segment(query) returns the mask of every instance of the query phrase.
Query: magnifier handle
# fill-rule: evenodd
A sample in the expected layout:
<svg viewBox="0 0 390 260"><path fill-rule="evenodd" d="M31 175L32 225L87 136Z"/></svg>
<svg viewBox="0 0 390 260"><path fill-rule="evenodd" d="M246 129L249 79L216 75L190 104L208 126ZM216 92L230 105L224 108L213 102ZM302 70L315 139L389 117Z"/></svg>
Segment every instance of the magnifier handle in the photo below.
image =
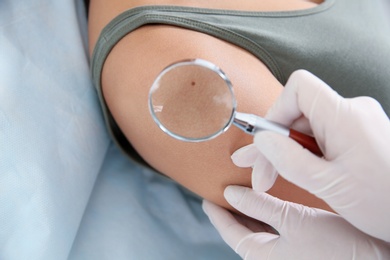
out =
<svg viewBox="0 0 390 260"><path fill-rule="evenodd" d="M313 153L321 157L324 156L320 149L315 139L312 137L280 124L270 121L256 115L236 112L233 124L245 132L249 134L254 135L256 132L266 130L275 132L287 136L291 138Z"/></svg>
<svg viewBox="0 0 390 260"><path fill-rule="evenodd" d="M306 135L293 129L289 129L289 137L293 139L294 140L313 153L321 157L323 156L323 154L318 145L316 141L313 137Z"/></svg>

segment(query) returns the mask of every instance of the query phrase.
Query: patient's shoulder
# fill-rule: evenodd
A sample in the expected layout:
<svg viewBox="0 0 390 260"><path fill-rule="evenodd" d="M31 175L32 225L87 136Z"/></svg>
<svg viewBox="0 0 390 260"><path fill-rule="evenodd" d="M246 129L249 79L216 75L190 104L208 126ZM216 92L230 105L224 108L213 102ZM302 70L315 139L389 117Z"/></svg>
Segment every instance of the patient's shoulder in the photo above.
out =
<svg viewBox="0 0 390 260"><path fill-rule="evenodd" d="M244 185L250 185L250 175L239 175L230 160L230 154L235 150L251 142L251 137L233 128L223 135L209 142L196 144L177 141L163 133L154 122L149 113L148 102L148 94L153 81L164 67L178 60L197 58L207 60L221 67L232 81L240 111L263 115L279 93L281 86L260 60L246 51L224 41L205 34L175 27L163 25L151 25L141 27L125 37L116 44L109 55L103 68L102 81L103 94L107 104L115 120L127 139L144 160L156 169L170 177L201 196L223 205L223 189L226 184L232 183Z"/></svg>
<svg viewBox="0 0 390 260"><path fill-rule="evenodd" d="M222 136L209 142L198 144L188 143L177 141L163 133L154 122L149 113L148 102L148 95L150 87L156 77L163 68L176 61L185 59L198 58L210 61L223 69L233 83L240 111L263 115L276 98L282 87L262 62L248 52L234 45L209 35L177 27L165 25L147 25L141 27L122 38L113 48L109 54L103 67L101 84L104 99L114 119L126 138L145 161L155 168L201 196L223 205L223 188L230 183L249 185L251 175L239 176L230 159L230 154L235 150L251 142L251 137L233 128Z"/></svg>

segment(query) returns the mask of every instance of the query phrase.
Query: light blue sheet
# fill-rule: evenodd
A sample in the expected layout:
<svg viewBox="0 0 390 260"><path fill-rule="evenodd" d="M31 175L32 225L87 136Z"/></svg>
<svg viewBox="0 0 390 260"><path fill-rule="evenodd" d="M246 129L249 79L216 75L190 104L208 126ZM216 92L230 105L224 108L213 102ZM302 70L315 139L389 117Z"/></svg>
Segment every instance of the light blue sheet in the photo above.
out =
<svg viewBox="0 0 390 260"><path fill-rule="evenodd" d="M82 1L56 0L0 0L0 259L4 260L119 259L237 259L237 255L226 246L201 210L200 201L181 187L157 174L132 163L120 153L110 140L104 126L96 95L90 79L87 50L87 32L85 12Z"/></svg>
<svg viewBox="0 0 390 260"><path fill-rule="evenodd" d="M71 259L203 259L239 259L237 255L224 244L201 209L199 200L174 183L148 170L132 164L120 154L119 149L111 145L101 172L99 176L71 254Z"/></svg>

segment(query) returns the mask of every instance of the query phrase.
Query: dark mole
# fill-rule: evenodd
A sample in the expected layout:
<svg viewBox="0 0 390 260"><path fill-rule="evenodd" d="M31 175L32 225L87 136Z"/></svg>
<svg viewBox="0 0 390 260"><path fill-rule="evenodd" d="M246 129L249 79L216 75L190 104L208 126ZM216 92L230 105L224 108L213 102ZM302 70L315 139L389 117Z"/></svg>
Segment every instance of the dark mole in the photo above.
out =
<svg viewBox="0 0 390 260"><path fill-rule="evenodd" d="M195 86L196 85L195 81L192 81L191 84L193 86Z"/></svg>

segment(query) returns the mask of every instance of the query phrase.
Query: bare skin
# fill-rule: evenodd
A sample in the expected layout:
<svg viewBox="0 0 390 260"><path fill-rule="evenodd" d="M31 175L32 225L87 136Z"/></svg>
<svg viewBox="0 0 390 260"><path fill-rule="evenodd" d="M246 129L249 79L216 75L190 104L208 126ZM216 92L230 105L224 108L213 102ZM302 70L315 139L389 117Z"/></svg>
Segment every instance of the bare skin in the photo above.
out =
<svg viewBox="0 0 390 260"><path fill-rule="evenodd" d="M102 82L104 97L114 118L128 139L143 158L153 167L204 198L227 208L231 208L223 198L223 190L228 185L233 184L251 186L251 169L238 168L231 162L230 155L237 149L252 142L252 137L232 127L224 134L210 141L201 143L187 143L176 140L163 133L152 120L147 105L147 98L149 89L158 73L169 64L179 60L194 58L205 59L221 67L232 81L237 99L238 111L264 115L280 93L283 87L261 61L243 49L208 35L176 27L161 25L148 25L140 28L124 37L114 48L108 57L103 69ZM92 0L90 5L89 24L90 48L91 53L102 28L115 17L127 9L144 5L175 5L207 8L252 11L281 11L305 9L315 7L320 1L287 0L249 1L215 1L146 0L130 1L122 0L114 2L105 0ZM269 193L286 200L328 210L331 210L324 202L279 177Z"/></svg>

